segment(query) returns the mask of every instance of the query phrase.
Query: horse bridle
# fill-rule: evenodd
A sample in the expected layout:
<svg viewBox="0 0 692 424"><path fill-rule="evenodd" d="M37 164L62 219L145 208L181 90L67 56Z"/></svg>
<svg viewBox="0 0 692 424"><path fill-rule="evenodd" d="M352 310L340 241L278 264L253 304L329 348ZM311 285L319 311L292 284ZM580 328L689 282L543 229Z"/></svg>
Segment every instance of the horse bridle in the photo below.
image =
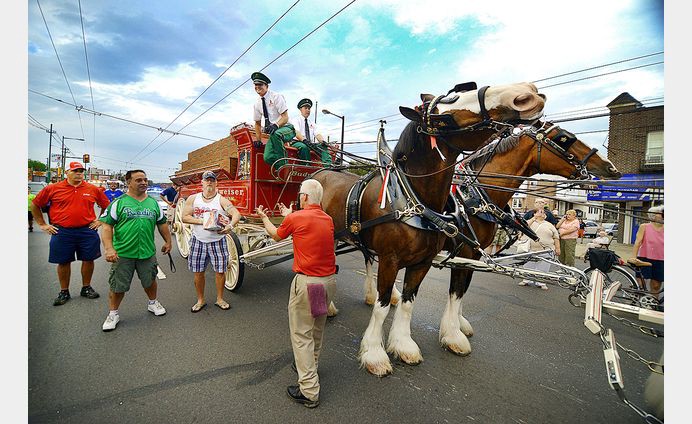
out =
<svg viewBox="0 0 692 424"><path fill-rule="evenodd" d="M421 108L423 111L423 118L421 123L417 127L417 132L433 137L442 142L452 151L458 154L464 151L448 142L445 138L447 136L488 129L496 130L496 134L504 131L513 126L512 124L493 120L490 116L485 106L485 94L489 86L484 86L477 90L478 101L480 106L481 121L466 127L462 127L455 121L453 116L449 114L432 113L439 103L453 103L458 99L459 95L448 96L453 92L458 93L477 89L476 82L468 82L466 83L458 84L446 94L437 96L428 102L424 102Z"/></svg>
<svg viewBox="0 0 692 424"><path fill-rule="evenodd" d="M544 146L560 157L571 165L575 167L575 171L566 178L570 179L576 179L579 177L586 180L590 175L586 165L591 156L597 153L598 149L594 148L579 161L574 154L567 152L577 139L575 135L549 122L545 122L539 129L532 126L521 130L536 142L537 150L537 156L536 163L537 173L541 173L540 162L541 164L541 151ZM558 131L553 137L549 137L549 134L554 131Z"/></svg>

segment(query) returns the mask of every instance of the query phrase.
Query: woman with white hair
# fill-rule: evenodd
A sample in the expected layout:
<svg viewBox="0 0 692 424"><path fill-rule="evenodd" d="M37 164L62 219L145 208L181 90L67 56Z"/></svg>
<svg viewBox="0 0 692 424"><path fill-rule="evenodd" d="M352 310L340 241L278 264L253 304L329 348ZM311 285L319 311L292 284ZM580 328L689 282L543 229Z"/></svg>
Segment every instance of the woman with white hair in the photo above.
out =
<svg viewBox="0 0 692 424"><path fill-rule="evenodd" d="M644 223L639 226L633 248L633 256L640 261L650 262L651 266L645 266L641 268L643 278L650 281L650 290L655 293L660 293L661 286L664 280L664 205L649 208L648 215L649 223ZM632 261L636 264L636 260Z"/></svg>
<svg viewBox="0 0 692 424"><path fill-rule="evenodd" d="M540 209L535 212L533 217L526 222L539 238L539 241L530 240L530 252L536 252L544 250L553 250L556 255L560 255L560 242L558 230L546 219L546 213L544 209ZM528 269L533 269L543 272L549 272L551 264L538 258L536 261L529 261L523 266ZM541 282L524 279L518 284L521 286L535 286L544 290L548 290L547 284ZM550 254L543 253L539 255L548 259L552 259Z"/></svg>

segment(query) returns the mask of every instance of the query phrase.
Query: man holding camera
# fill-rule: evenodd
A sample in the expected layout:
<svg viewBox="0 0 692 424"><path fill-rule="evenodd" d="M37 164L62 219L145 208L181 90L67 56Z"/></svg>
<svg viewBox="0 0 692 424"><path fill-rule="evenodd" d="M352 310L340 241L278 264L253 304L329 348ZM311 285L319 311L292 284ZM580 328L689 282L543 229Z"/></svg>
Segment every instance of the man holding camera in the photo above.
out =
<svg viewBox="0 0 692 424"><path fill-rule="evenodd" d="M278 169L286 163L285 157L287 157L284 143L289 143L295 136L295 130L292 124L289 123L288 108L284 96L268 89L271 81L268 77L260 72L254 72L251 76L256 93L260 96L253 106L253 113L255 124L255 133L257 141L261 142L261 136L262 132L269 134L269 138L265 147L264 156L264 162ZM264 120L264 126L262 127L262 120Z"/></svg>

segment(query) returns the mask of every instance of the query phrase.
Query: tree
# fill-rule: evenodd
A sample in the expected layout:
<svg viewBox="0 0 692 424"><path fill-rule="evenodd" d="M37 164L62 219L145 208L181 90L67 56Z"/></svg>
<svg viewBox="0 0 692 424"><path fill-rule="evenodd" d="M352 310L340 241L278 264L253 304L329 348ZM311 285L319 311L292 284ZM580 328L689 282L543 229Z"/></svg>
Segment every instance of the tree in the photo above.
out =
<svg viewBox="0 0 692 424"><path fill-rule="evenodd" d="M28 168L37 171L46 171L46 164L39 161L28 159Z"/></svg>

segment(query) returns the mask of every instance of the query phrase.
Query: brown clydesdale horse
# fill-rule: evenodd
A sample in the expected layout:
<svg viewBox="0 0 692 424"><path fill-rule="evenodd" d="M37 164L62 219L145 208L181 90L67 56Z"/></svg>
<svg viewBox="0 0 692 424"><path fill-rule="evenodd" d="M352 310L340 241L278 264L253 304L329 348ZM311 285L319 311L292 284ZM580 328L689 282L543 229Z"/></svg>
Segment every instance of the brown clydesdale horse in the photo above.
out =
<svg viewBox="0 0 692 424"><path fill-rule="evenodd" d="M529 127L517 132L512 136L478 150L461 163L472 175L480 171L478 181L479 185L489 187L494 186L502 189L494 190L489 188L485 191L494 204L502 208L508 203L516 189L523 183L523 179L510 176L529 177L539 173L556 175L568 178L587 178L590 174L605 179L619 179L621 174L610 161L599 156L596 151L579 140L572 134L550 123L539 122L535 127ZM472 351L467 336L473 335L473 329L461 312L461 299L470 286L473 270L453 268L451 272L449 296L440 324L439 339L442 346L458 355L467 355ZM470 222L482 248L489 246L492 241L497 225L470 215ZM478 259L482 253L465 245L458 254L459 257ZM444 249L452 248L448 243Z"/></svg>
<svg viewBox="0 0 692 424"><path fill-rule="evenodd" d="M400 108L403 114L412 120L405 128L393 153L397 166L410 176L411 185L424 205L438 213L442 212L450 191L456 158L462 150L474 150L481 146L499 130L497 124L525 120L535 120L542 115L545 99L531 82L467 90L458 86L445 96L421 95L425 107L416 109ZM384 348L382 327L389 310L392 291L397 273L401 268L406 268L401 305L396 310L386 350L410 365L423 361L420 349L410 335L410 319L413 305L419 286L432 264L433 259L443 247L446 238L441 232L417 229L398 221L389 221L360 231L360 238L365 246L376 253L379 263L377 280L378 300L373 307L371 319L362 339L359 356L361 364L371 373L381 377L392 372L392 366ZM324 210L333 218L336 233L346 228L346 208L347 194L359 177L351 173L326 170L313 175L324 187L322 203ZM383 179L378 176L365 188L360 209L362 223L381 217L391 210L380 208L377 200ZM444 128L436 133L438 150L433 149L429 133ZM445 131L456 127L461 131ZM435 128L434 120L441 124Z"/></svg>

